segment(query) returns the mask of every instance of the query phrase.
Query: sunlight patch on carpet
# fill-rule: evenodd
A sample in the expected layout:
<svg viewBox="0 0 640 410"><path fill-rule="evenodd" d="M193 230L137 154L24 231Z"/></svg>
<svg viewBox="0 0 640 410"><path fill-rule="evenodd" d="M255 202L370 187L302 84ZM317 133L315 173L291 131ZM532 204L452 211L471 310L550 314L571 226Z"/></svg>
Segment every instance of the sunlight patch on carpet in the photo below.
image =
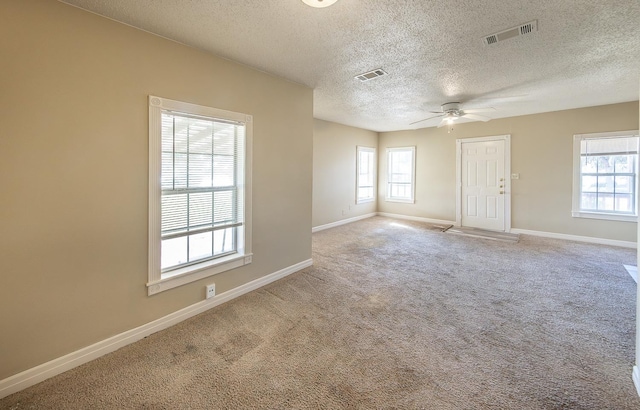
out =
<svg viewBox="0 0 640 410"><path fill-rule="evenodd" d="M514 234L503 232L499 232L467 227L452 227L444 231L445 233L449 233L467 236L500 241L511 242L517 243L519 240L519 234Z"/></svg>
<svg viewBox="0 0 640 410"><path fill-rule="evenodd" d="M637 284L637 266L625 265L623 265L630 275L634 280Z"/></svg>

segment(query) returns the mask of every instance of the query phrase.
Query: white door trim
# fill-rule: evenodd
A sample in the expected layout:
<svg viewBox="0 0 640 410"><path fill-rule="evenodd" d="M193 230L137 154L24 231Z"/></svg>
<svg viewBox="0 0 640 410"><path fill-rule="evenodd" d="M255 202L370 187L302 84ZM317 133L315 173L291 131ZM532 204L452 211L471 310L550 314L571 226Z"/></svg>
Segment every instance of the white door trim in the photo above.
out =
<svg viewBox="0 0 640 410"><path fill-rule="evenodd" d="M462 144L466 142L477 142L503 140L505 144L504 157L505 187L504 185L505 207L504 213L505 223L505 232L511 232L511 173L510 160L511 156L510 141L510 134L504 135L472 138L456 139L456 226L461 226L462 222Z"/></svg>

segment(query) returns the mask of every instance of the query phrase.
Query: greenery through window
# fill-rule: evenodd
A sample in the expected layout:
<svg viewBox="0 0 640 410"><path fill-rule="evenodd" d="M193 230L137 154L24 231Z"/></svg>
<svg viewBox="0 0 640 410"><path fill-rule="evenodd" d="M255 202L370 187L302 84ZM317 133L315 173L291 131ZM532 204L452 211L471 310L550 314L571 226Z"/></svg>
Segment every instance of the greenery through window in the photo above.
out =
<svg viewBox="0 0 640 410"><path fill-rule="evenodd" d="M638 154L598 155L582 154L581 159L581 210L628 213L635 214L635 191Z"/></svg>

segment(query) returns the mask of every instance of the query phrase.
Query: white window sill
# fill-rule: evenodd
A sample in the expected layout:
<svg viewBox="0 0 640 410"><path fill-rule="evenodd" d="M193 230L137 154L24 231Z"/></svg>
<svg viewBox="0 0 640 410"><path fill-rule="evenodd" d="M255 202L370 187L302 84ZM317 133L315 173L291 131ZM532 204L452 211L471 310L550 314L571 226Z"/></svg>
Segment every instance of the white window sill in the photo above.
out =
<svg viewBox="0 0 640 410"><path fill-rule="evenodd" d="M593 212L579 211L572 211L572 217L594 219L607 220L629 222L638 222L638 215L627 215L613 214Z"/></svg>
<svg viewBox="0 0 640 410"><path fill-rule="evenodd" d="M189 283L220 273L252 263L252 254L241 254L235 253L235 254L175 270L163 275L166 277L158 281L147 283L148 293L149 296Z"/></svg>
<svg viewBox="0 0 640 410"><path fill-rule="evenodd" d="M361 199L357 200L356 204L361 204L370 203L374 202L375 199L374 198L370 198L368 199Z"/></svg>
<svg viewBox="0 0 640 410"><path fill-rule="evenodd" d="M411 204L415 203L415 200L411 199L405 199L389 198L385 198L385 201L388 202L408 203L412 203Z"/></svg>

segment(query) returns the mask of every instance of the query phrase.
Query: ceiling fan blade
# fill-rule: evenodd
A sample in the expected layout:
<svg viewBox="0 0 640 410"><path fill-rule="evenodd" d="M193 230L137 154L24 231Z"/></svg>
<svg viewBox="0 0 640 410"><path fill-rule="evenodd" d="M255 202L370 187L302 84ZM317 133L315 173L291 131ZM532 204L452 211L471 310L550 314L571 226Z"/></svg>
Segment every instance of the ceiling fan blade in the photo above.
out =
<svg viewBox="0 0 640 410"><path fill-rule="evenodd" d="M468 114L466 111L463 116L465 118L486 122L490 120L491 120L491 118L474 114Z"/></svg>
<svg viewBox="0 0 640 410"><path fill-rule="evenodd" d="M517 95L504 95L500 96L500 95L492 97L478 97L470 99L469 101L497 101L501 102L506 101L521 100L530 95L528 94L521 94Z"/></svg>
<svg viewBox="0 0 640 410"><path fill-rule="evenodd" d="M408 125L412 125L429 120L431 119L440 117L444 115L445 114L443 114L439 115L430 117L420 120L411 123Z"/></svg>
<svg viewBox="0 0 640 410"><path fill-rule="evenodd" d="M438 128L440 128L444 126L449 124L448 120L447 118L443 118L440 123L437 127Z"/></svg>
<svg viewBox="0 0 640 410"><path fill-rule="evenodd" d="M495 111L497 110L493 107L485 107L487 108L467 109L469 110L465 109L462 111L466 114L468 113L472 114L475 113L488 112Z"/></svg>

